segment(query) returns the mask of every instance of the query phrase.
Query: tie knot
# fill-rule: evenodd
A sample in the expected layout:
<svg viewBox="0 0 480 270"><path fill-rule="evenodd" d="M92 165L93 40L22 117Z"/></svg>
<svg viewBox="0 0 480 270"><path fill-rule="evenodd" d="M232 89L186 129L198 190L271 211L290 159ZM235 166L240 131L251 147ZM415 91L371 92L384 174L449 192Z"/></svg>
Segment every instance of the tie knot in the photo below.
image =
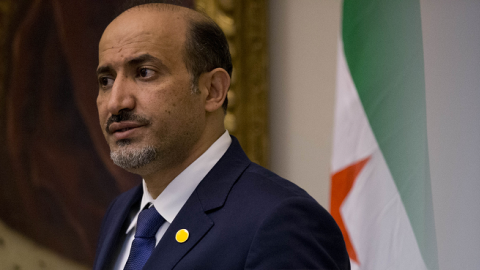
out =
<svg viewBox="0 0 480 270"><path fill-rule="evenodd" d="M153 205L151 208L145 209L141 211L138 217L135 238L145 238L154 237L156 233L165 220L157 211Z"/></svg>

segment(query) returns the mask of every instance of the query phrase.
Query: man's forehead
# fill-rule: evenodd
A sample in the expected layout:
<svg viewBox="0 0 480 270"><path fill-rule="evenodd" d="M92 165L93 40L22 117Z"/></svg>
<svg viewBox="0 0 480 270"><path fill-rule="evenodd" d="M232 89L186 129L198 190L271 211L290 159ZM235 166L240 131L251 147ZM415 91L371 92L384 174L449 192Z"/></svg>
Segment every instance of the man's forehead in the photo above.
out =
<svg viewBox="0 0 480 270"><path fill-rule="evenodd" d="M152 39L152 41L157 38L164 38L180 40L184 41L187 23L187 22L184 10L162 10L157 8L135 7L123 13L110 23L105 30L100 41L100 46L114 43L122 43L129 40L134 40L139 37Z"/></svg>

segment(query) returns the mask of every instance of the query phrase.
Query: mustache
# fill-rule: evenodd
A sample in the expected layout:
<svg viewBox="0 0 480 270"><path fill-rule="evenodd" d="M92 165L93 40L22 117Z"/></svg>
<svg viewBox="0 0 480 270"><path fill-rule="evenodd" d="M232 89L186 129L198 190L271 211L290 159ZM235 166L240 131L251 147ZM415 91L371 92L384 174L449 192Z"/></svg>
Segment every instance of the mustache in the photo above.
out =
<svg viewBox="0 0 480 270"><path fill-rule="evenodd" d="M129 121L133 121L138 123L142 125L147 125L151 124L151 121L147 118L143 116L136 114L135 114L131 111L120 111L119 114L115 115L111 115L107 120L105 129L107 133L110 133L109 130L111 124L116 122Z"/></svg>

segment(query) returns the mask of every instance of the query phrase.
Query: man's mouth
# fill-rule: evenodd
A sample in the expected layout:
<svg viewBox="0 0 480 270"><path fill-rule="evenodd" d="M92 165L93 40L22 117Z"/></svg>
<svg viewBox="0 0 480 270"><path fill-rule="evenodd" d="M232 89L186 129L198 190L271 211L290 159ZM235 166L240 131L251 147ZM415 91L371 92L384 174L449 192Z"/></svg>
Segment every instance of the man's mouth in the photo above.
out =
<svg viewBox="0 0 480 270"><path fill-rule="evenodd" d="M140 128L146 126L146 124L139 123L134 121L123 121L121 122L115 122L110 124L107 128L108 133L112 135L118 140L127 139L132 136L134 132Z"/></svg>
<svg viewBox="0 0 480 270"><path fill-rule="evenodd" d="M123 132L131 129L133 128L123 128L125 129L121 129L114 132Z"/></svg>

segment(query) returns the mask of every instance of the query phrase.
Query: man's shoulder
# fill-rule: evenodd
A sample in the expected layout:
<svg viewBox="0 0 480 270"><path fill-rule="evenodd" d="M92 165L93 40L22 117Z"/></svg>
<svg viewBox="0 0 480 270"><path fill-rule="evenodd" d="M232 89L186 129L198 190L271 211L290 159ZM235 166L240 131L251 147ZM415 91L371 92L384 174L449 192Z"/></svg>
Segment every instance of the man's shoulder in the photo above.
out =
<svg viewBox="0 0 480 270"><path fill-rule="evenodd" d="M258 195L270 199L276 200L281 200L294 197L310 200L314 200L306 191L294 183L261 166L252 162L239 179L236 185L248 187L252 192L257 191Z"/></svg>
<svg viewBox="0 0 480 270"><path fill-rule="evenodd" d="M327 210L323 207L304 190L295 184L256 164L250 163L232 187L222 211L212 212L210 216L218 228L228 227L222 231L222 235L242 235L242 240L237 240L240 250L240 243L245 243L247 257L245 267L247 269L276 269L289 265L300 268L317 269L349 269L349 262L341 232L336 223Z"/></svg>
<svg viewBox="0 0 480 270"><path fill-rule="evenodd" d="M313 218L319 220L329 219L334 224L333 220L327 210L305 191L294 183L281 177L273 172L254 163L251 163L238 179L232 187L227 199L229 203L224 204L227 208L231 207L235 212L248 214L253 218L248 221L254 223L263 221L267 216L280 214L281 216L285 209L298 209L298 214L302 215L306 218ZM258 218L255 222L255 217Z"/></svg>

